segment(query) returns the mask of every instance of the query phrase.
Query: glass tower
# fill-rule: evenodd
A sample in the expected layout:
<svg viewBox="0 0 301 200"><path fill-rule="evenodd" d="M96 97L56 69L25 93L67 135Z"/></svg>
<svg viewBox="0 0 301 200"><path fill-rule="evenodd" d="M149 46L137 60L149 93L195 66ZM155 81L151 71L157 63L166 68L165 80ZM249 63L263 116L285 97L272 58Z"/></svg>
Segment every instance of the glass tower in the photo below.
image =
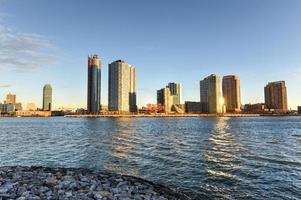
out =
<svg viewBox="0 0 301 200"><path fill-rule="evenodd" d="M52 88L50 84L46 84L43 88L43 110L46 111L51 111L52 107Z"/></svg>
<svg viewBox="0 0 301 200"><path fill-rule="evenodd" d="M92 114L96 114L99 113L100 109L101 99L101 63L99 58L98 55L92 55L88 57L88 86L87 103L87 107L88 113Z"/></svg>

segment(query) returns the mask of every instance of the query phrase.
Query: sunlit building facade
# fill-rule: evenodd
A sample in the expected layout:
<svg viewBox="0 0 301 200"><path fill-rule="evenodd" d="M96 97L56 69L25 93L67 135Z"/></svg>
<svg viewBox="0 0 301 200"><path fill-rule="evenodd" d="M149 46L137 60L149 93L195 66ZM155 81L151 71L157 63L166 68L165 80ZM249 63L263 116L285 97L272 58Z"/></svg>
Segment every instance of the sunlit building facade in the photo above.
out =
<svg viewBox="0 0 301 200"><path fill-rule="evenodd" d="M182 85L180 83L176 83L174 82L172 83L168 83L168 86L167 87L169 88L171 97L173 100L173 104L181 104L182 100Z"/></svg>
<svg viewBox="0 0 301 200"><path fill-rule="evenodd" d="M218 76L213 74L200 81L200 95L201 111L204 113L223 113L223 102L221 86L221 78Z"/></svg>
<svg viewBox="0 0 301 200"><path fill-rule="evenodd" d="M157 90L157 104L159 104L163 106L163 110L166 114L167 113L171 112L171 107L173 104L172 99L170 93L171 95L170 89L168 87L164 87L166 88L163 88L159 90Z"/></svg>
<svg viewBox="0 0 301 200"><path fill-rule="evenodd" d="M95 114L99 113L101 105L101 62L98 56L99 55L92 55L88 57L88 79L87 98L87 112L90 114Z"/></svg>
<svg viewBox="0 0 301 200"><path fill-rule="evenodd" d="M4 103L11 104L16 104L16 95L14 94L8 93L10 94L7 94L6 98L6 102Z"/></svg>
<svg viewBox="0 0 301 200"><path fill-rule="evenodd" d="M51 111L52 107L52 88L50 84L46 84L43 88L43 110L46 111Z"/></svg>
<svg viewBox="0 0 301 200"><path fill-rule="evenodd" d="M109 111L113 111L122 113L131 112L137 112L136 95L136 71L134 67L128 64L122 60L118 60L109 64L109 75L108 88L109 92L108 97L108 107Z"/></svg>
<svg viewBox="0 0 301 200"><path fill-rule="evenodd" d="M266 85L264 89L265 100L265 104L268 109L273 109L276 111L282 112L286 112L288 107L287 104L287 92L286 88L285 81L279 81L275 82L271 82Z"/></svg>
<svg viewBox="0 0 301 200"><path fill-rule="evenodd" d="M224 101L224 103L226 107L227 112L240 112L241 110L241 103L240 84L240 80L238 76L230 75L226 76L224 76L222 82L222 89Z"/></svg>

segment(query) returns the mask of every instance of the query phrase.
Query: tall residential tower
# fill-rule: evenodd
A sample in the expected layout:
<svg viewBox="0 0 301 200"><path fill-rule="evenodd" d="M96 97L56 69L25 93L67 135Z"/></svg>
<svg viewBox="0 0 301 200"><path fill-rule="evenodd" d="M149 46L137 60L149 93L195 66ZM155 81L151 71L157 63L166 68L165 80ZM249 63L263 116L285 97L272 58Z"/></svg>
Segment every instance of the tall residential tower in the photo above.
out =
<svg viewBox="0 0 301 200"><path fill-rule="evenodd" d="M122 60L118 60L109 64L109 78L108 85L109 89L108 93L108 103L109 111L124 112L137 112L136 95L136 71L134 67L128 64Z"/></svg>
<svg viewBox="0 0 301 200"><path fill-rule="evenodd" d="M50 84L46 84L43 88L43 110L46 111L51 111L52 107L52 88Z"/></svg>
<svg viewBox="0 0 301 200"><path fill-rule="evenodd" d="M6 99L6 103L9 104L16 104L16 95L14 94L9 93L8 95L7 93Z"/></svg>
<svg viewBox="0 0 301 200"><path fill-rule="evenodd" d="M240 80L238 76L230 75L226 76L224 76L222 82L222 89L223 93L224 103L226 107L227 112L240 112L241 110L241 103L240 84Z"/></svg>
<svg viewBox="0 0 301 200"><path fill-rule="evenodd" d="M218 76L213 74L200 81L200 95L201 109L203 113L223 113L223 104L222 97L221 82L221 78Z"/></svg>
<svg viewBox="0 0 301 200"><path fill-rule="evenodd" d="M278 81L276 82L271 82L266 85L264 89L265 99L265 104L268 109L274 109L277 111L282 112L286 112L287 110L287 92L285 84L285 81Z"/></svg>
<svg viewBox="0 0 301 200"><path fill-rule="evenodd" d="M101 62L97 54L88 57L88 79L87 98L87 109L88 113L93 114L95 114L99 113L100 109L101 101Z"/></svg>
<svg viewBox="0 0 301 200"><path fill-rule="evenodd" d="M169 88L171 97L172 98L173 104L181 104L182 102L182 85L180 83L176 83L174 82L172 83L168 83L168 86L167 87Z"/></svg>
<svg viewBox="0 0 301 200"><path fill-rule="evenodd" d="M168 87L164 87L166 88L163 88L159 90L157 90L157 104L161 104L159 105L163 106L163 110L166 114L167 113L171 112L171 107L173 103L172 101L170 89Z"/></svg>

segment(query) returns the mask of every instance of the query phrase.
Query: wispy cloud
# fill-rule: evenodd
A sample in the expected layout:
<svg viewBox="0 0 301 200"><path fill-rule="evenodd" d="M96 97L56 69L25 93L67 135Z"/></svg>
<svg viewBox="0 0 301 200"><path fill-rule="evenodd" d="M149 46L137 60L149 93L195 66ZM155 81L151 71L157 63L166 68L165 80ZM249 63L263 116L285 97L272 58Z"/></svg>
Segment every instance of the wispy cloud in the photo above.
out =
<svg viewBox="0 0 301 200"><path fill-rule="evenodd" d="M296 70L295 72L294 75L297 80L301 80L301 67L297 69Z"/></svg>
<svg viewBox="0 0 301 200"><path fill-rule="evenodd" d="M0 85L0 88L9 88L13 85L7 84L5 85Z"/></svg>
<svg viewBox="0 0 301 200"><path fill-rule="evenodd" d="M41 35L33 33L26 33L18 32L6 26L0 24L0 69L1 71L5 69L13 70L19 72L31 72L42 67L52 64L56 61L56 57L54 51L55 48L47 38ZM0 13L0 19L3 18L3 14Z"/></svg>

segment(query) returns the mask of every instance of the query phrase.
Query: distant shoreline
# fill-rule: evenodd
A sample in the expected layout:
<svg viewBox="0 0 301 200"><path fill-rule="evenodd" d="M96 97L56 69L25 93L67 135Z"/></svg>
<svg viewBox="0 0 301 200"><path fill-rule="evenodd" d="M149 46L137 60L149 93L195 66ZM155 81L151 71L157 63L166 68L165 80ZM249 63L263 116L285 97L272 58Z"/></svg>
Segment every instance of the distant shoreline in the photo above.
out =
<svg viewBox="0 0 301 200"><path fill-rule="evenodd" d="M94 115L88 114L79 115L77 114L71 114L59 116L41 116L37 115L29 116L0 116L0 118L44 118L55 117L76 118L203 118L224 117L274 117L279 117L294 116L296 117L301 115L291 114L234 114L228 113L230 114L96 114L98 115L92 114Z"/></svg>
<svg viewBox="0 0 301 200"><path fill-rule="evenodd" d="M132 114L134 115L126 114L110 114L112 115L105 114L95 115L91 115L85 114L87 115L66 115L63 117L72 118L169 118L188 117L253 117L272 116L270 117L277 116L298 116L300 115L278 114Z"/></svg>

